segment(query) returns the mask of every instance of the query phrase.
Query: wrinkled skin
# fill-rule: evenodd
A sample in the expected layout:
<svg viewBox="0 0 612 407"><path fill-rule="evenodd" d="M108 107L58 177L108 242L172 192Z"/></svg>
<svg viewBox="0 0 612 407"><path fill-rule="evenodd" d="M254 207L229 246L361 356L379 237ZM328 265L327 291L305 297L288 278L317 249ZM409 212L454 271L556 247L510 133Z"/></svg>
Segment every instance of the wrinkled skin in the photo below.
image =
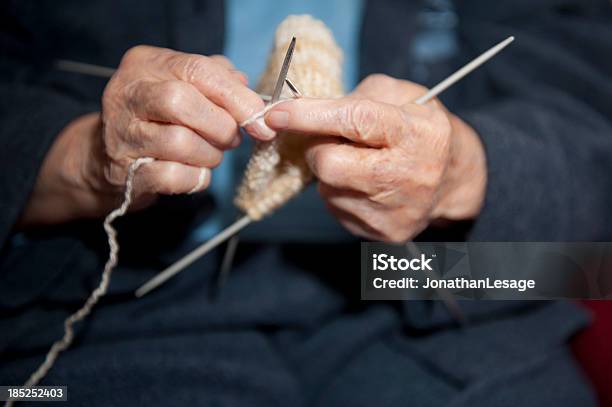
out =
<svg viewBox="0 0 612 407"><path fill-rule="evenodd" d="M349 96L339 99L300 99L279 104L266 115L266 122L274 131L286 130L310 136L312 140L307 151L307 162L319 181L319 191L330 210L350 232L368 239L399 242L412 238L432 223L475 218L482 207L486 182L486 167L484 151L478 136L471 127L449 112L436 99L423 106L410 103L425 93L426 89L416 84L382 75L372 75L365 79Z"/></svg>
<svg viewBox="0 0 612 407"><path fill-rule="evenodd" d="M106 86L102 99L102 111L78 118L68 125L58 137L45 159L28 205L19 223L24 226L65 222L77 218L102 216L118 204L121 198L129 166L138 157L152 157L157 160L140 168L135 182L133 208L149 205L158 194L182 194L206 188L210 181L210 170L221 162L224 150L238 146L240 142L239 123L264 108L264 103L258 95L247 87L247 78L235 69L228 60L220 56L208 57L183 53L157 47L139 46L129 50L124 56L116 72ZM255 137L264 140L274 137L275 133L265 126L263 119L247 127L247 131Z"/></svg>

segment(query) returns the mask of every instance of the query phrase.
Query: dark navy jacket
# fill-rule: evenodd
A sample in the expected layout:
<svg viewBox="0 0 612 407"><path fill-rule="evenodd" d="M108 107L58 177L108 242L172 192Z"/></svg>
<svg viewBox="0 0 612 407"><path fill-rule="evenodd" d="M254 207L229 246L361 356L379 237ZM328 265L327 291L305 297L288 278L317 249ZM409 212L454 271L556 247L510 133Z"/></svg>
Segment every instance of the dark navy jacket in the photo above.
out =
<svg viewBox="0 0 612 407"><path fill-rule="evenodd" d="M236 267L224 290L214 299L207 294L218 266L218 252L202 260L160 290L136 302L131 291L186 250L184 239L195 222L210 213L215 204L205 195L164 199L159 205L120 221L121 260L108 294L89 321L80 326L75 346L63 354L42 384L68 385L70 403L76 405L301 405L510 405L588 405L593 402L589 387L565 346L569 337L586 322L583 315L567 303L474 302L462 304L472 323L458 330L438 302L381 303L359 301L359 248L353 245L244 245L239 252ZM443 95L443 101L477 130L486 148L489 176L485 206L476 223L450 229L425 232L427 237L451 240L604 240L612 238L612 18L610 3L604 0L525 0L502 2L457 0L459 53L439 65L428 86L506 36L515 34L517 41L502 54ZM222 1L91 1L15 0L0 2L0 312L0 384L21 384L40 362L50 343L61 335L62 319L79 306L97 282L108 251L99 221L86 221L28 232L25 237L11 239L13 226L27 201L42 160L59 131L76 116L98 109L105 80L52 70L53 59L64 58L115 67L128 47L143 43L203 54L222 53L224 26ZM420 23L414 17L419 2L382 0L367 2L361 34L361 74L380 72L412 80L409 45Z"/></svg>

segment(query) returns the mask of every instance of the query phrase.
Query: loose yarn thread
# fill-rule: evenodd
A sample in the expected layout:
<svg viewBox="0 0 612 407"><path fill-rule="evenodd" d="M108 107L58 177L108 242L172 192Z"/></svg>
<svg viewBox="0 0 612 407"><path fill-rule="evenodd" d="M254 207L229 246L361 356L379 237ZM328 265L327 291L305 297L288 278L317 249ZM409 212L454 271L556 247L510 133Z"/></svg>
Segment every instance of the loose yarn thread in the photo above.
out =
<svg viewBox="0 0 612 407"><path fill-rule="evenodd" d="M283 203L302 189L312 176L303 161L303 145L288 140L282 143L275 139L266 143L258 142L235 203L249 214L252 219L258 219ZM43 362L30 376L23 386L28 388L37 385L52 368L60 353L69 348L74 340L74 325L83 320L91 313L93 308L107 292L112 273L118 262L119 245L117 241L117 233L112 224L116 219L126 214L131 203L135 175L140 166L153 162L155 158L143 157L133 161L128 170L123 201L120 206L108 214L103 223L107 236L109 247L109 255L98 286L94 289L82 307L64 320L64 335L51 346ZM283 38L287 37L283 31L294 31L303 35L309 33L316 44L326 57L325 69L321 66L313 66L310 62L314 57L313 50L306 52L297 52L295 58L300 69L293 68L294 72L299 71L309 89L316 90L312 96L329 96L342 94L339 78L341 54L335 43L331 34L323 23L308 16L291 16L282 23L277 34L277 51ZM241 123L242 128L264 117L267 112L288 99L283 99L270 104ZM189 193L194 193L201 189L206 175L205 169L202 169L196 184ZM281 157L288 157L289 161L283 164L283 169L279 172L276 166L281 164ZM321 72L327 70L336 73L328 78ZM10 400L4 406L9 407L15 402ZM269 79L264 75L263 81L264 87ZM272 58L271 63L279 62ZM267 193L263 193L265 189L269 189Z"/></svg>
<svg viewBox="0 0 612 407"><path fill-rule="evenodd" d="M118 218L126 214L132 201L132 193L134 186L134 180L137 170L143 165L151 163L156 159L149 157L140 157L130 165L126 179L123 201L120 206L108 214L104 220L103 226L107 236L109 247L109 256L106 262L99 284L92 292L82 307L64 320L64 335L51 346L43 362L30 376L23 386L29 388L37 385L47 374L55 363L60 353L70 347L74 339L74 325L83 320L90 314L93 308L107 292L113 270L118 262L119 244L117 240L117 231L111 224ZM287 100L281 100L268 106L245 120L241 126L251 123L265 115L274 106ZM187 193L193 193L200 190L206 175L206 169L202 169L197 182L193 189ZM15 400L10 400L5 403L5 407L12 407Z"/></svg>
<svg viewBox="0 0 612 407"><path fill-rule="evenodd" d="M107 215L103 224L107 235L109 247L109 256L103 271L100 282L90 295L82 307L64 320L64 333L63 337L55 342L46 355L44 362L31 375L24 385L24 387L29 388L38 384L46 375L53 366L60 353L65 350L72 344L74 337L74 326L77 322L81 321L90 314L93 308L106 293L109 285L112 273L118 261L119 245L117 241L117 233L115 229L112 225L113 221L122 216L126 213L132 200L132 193L135 173L142 165L150 163L155 159L148 157L136 159L130 166L127 175L123 201L120 206ZM7 407L12 406L14 402L9 400L5 405Z"/></svg>
<svg viewBox="0 0 612 407"><path fill-rule="evenodd" d="M266 113L277 105L291 99L282 99L284 100L279 100L273 103L268 104L265 108L258 112L252 115L252 116L245 120L241 123L240 124L241 127L244 127L255 122L256 121L264 117Z"/></svg>

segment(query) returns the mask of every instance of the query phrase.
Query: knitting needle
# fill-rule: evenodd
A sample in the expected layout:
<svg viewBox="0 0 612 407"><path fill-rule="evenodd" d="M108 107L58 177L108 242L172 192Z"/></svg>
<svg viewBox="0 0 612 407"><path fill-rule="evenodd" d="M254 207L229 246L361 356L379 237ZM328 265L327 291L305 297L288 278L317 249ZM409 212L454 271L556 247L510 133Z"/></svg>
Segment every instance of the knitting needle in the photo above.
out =
<svg viewBox="0 0 612 407"><path fill-rule="evenodd" d="M447 287L438 287L433 289L438 295L439 298L447 309L450 314L460 326L466 325L468 321L467 317L463 312L453 295ZM412 241L406 241L405 247L409 255L413 258L419 257L422 253L416 244ZM429 270L423 268L422 273L432 280L438 280L442 279L439 273L433 269Z"/></svg>
<svg viewBox="0 0 612 407"><path fill-rule="evenodd" d="M288 77L286 78L285 79L285 83L287 84L289 88L292 92L295 98L299 98L302 97L302 94Z"/></svg>
<svg viewBox="0 0 612 407"><path fill-rule="evenodd" d="M514 41L514 36L510 36L483 53L448 77L429 90L429 91L414 102L416 104L424 104L441 93L468 74L490 59L502 50L512 42Z"/></svg>
<svg viewBox="0 0 612 407"><path fill-rule="evenodd" d="M222 260L221 267L217 279L216 289L214 293L216 295L221 290L225 283L229 274L237 248L239 241L239 235L237 234L232 236L228 242L224 256ZM303 96L299 90L287 76L285 82L293 94L295 98L299 98Z"/></svg>
<svg viewBox="0 0 612 407"><path fill-rule="evenodd" d="M228 238L234 235L234 239L230 243L223 260L221 272L219 276L219 283L223 285L223 279L229 271L238 242L237 232L252 221L248 216L244 216L208 242L198 248L188 255L157 275L151 280L139 288L135 293L137 297L140 297L164 282L179 272L198 258ZM297 39L293 37L286 52L273 92L270 103L276 103L280 98L284 86L287 80L287 76ZM289 81L292 90L296 87ZM238 225L243 225L235 229Z"/></svg>
<svg viewBox="0 0 612 407"><path fill-rule="evenodd" d="M280 98L285 82L294 94L301 94L294 85L287 77L288 72L295 47L296 43L296 37L292 37L284 58L274 89L272 96L269 103L272 104L277 102ZM218 278L218 288L223 285L231 267L239 239L238 235L236 233L230 240L223 258L220 272Z"/></svg>
<svg viewBox="0 0 612 407"><path fill-rule="evenodd" d="M216 246L229 238L253 221L246 214L233 224L180 260L163 271L135 291L136 297L141 297L160 285L189 265L194 261L216 247ZM437 96L471 72L489 60L512 42L515 37L511 36L483 53L435 86L422 96L415 100L415 104L424 104Z"/></svg>
<svg viewBox="0 0 612 407"><path fill-rule="evenodd" d="M115 73L116 69L104 66L69 60L60 59L55 61L55 68L61 71L86 75L104 78L110 78ZM262 100L267 102L271 100L271 95L258 94Z"/></svg>
<svg viewBox="0 0 612 407"><path fill-rule="evenodd" d="M292 39L286 52L286 54L274 89L270 103L276 103L280 98L281 93L286 80L291 61L295 47L296 43L296 37L292 37Z"/></svg>
<svg viewBox="0 0 612 407"><path fill-rule="evenodd" d="M230 238L228 242L224 256L222 260L221 267L217 277L217 282L214 294L217 295L221 290L225 284L229 275L237 249L238 244L240 239L238 234L236 234Z"/></svg>
<svg viewBox="0 0 612 407"><path fill-rule="evenodd" d="M204 255L252 222L250 218L245 215L237 221L181 259L157 275L139 288L135 293L136 297L141 297L160 285L183 269L191 264L200 257Z"/></svg>

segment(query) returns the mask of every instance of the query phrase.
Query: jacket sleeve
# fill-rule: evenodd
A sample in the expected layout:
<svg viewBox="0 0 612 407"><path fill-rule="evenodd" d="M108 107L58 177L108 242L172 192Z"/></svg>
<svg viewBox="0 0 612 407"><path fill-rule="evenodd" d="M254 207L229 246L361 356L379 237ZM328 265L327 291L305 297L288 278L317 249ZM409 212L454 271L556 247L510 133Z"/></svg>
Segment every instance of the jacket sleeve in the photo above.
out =
<svg viewBox="0 0 612 407"><path fill-rule="evenodd" d="M56 91L23 83L5 83L0 83L0 155L0 244L3 246L13 227L27 201L37 177L38 172L48 150L59 133L71 120L93 109Z"/></svg>
<svg viewBox="0 0 612 407"><path fill-rule="evenodd" d="M472 240L604 240L612 238L612 4L607 1L586 1L510 2L515 9L505 14L500 9L499 18L481 19L476 12L464 23L462 31L466 42L484 50L493 38L515 35L517 40L483 70L480 77L493 94L491 103L466 109L458 114L478 132L485 147L488 169L488 182L484 208L467 236Z"/></svg>
<svg viewBox="0 0 612 407"><path fill-rule="evenodd" d="M69 90L71 85L75 88L82 88L78 82L81 78L63 74L64 82L55 80L60 74L52 68L50 50L39 39L40 33L21 24L15 16L15 11L8 2L1 2L0 7L0 85L0 247L4 247L12 229L29 197L40 167L48 150L61 130L73 119L85 113L97 110L96 103L82 98Z"/></svg>

